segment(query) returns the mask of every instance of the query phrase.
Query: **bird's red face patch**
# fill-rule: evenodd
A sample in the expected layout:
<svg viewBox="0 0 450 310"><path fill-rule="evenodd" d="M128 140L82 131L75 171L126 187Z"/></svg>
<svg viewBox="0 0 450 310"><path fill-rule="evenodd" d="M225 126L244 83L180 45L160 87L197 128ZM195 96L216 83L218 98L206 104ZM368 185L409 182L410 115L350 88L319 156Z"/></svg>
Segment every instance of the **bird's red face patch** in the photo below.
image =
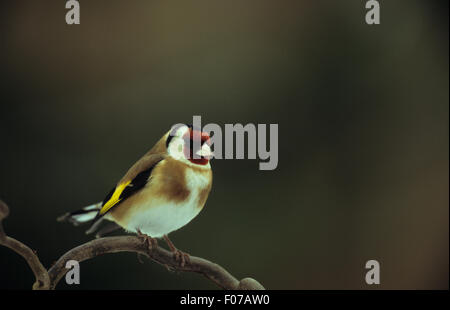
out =
<svg viewBox="0 0 450 310"><path fill-rule="evenodd" d="M199 158L194 158L194 154L201 148L204 143L211 145L210 137L208 133L204 132L191 128L184 134L183 138L185 142L184 147L184 155L186 159L195 164L202 165L206 165L211 158L202 156ZM201 142L194 144L194 140ZM198 147L194 150L195 145Z"/></svg>

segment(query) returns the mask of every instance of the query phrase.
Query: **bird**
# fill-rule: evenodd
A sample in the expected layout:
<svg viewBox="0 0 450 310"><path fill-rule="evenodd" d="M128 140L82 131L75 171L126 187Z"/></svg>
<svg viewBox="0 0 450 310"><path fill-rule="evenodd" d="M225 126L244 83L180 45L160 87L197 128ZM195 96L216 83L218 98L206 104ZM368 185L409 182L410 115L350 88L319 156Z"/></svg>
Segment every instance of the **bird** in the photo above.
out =
<svg viewBox="0 0 450 310"><path fill-rule="evenodd" d="M143 238L150 248L157 246L157 239L164 238L175 258L182 266L189 261L189 255L177 249L169 238L168 234L184 226L197 216L203 208L211 190L212 184L212 171L210 162L214 155L211 149L211 140L209 134L188 124L179 124L174 126L161 137L157 143L134 164L129 169L102 201L60 216L57 220L61 222L69 222L75 225L91 222L92 226L86 231L87 235L96 232L102 222L106 220L111 222L96 234L98 238L113 231L122 228L127 232L134 233Z"/></svg>

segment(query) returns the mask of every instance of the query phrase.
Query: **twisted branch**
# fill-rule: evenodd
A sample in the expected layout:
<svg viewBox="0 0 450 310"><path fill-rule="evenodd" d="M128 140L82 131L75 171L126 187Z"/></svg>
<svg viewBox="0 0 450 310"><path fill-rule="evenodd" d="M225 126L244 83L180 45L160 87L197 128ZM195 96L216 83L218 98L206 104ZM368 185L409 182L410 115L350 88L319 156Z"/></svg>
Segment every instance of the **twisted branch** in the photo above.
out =
<svg viewBox="0 0 450 310"><path fill-rule="evenodd" d="M35 283L33 285L33 289L37 289L42 287L47 289L50 285L50 281L49 276L47 271L38 258L34 251L24 244L17 240L6 235L4 231L2 223L3 219L9 215L9 208L4 202L0 200L0 244L7 247L11 249L23 257L27 262L34 274L36 279Z"/></svg>
<svg viewBox="0 0 450 310"><path fill-rule="evenodd" d="M245 290L260 290L265 288L260 283L253 279L249 278L245 278L239 281L223 268L219 265L198 257L190 256L190 260L183 267L176 261L172 253L158 246L153 248L149 248L147 243L137 236L130 236L108 237L96 239L88 242L70 250L60 257L56 263L47 271L42 265L34 251L19 241L7 236L4 232L2 224L2 220L8 216L9 212L7 205L0 200L0 244L10 248L16 252L24 258L32 270L36 278L33 289L54 289L60 280L68 270L65 267L67 261L74 260L81 262L105 254L123 252L132 252L144 255L169 269L187 272L193 272L201 274L223 289L232 290L238 289Z"/></svg>

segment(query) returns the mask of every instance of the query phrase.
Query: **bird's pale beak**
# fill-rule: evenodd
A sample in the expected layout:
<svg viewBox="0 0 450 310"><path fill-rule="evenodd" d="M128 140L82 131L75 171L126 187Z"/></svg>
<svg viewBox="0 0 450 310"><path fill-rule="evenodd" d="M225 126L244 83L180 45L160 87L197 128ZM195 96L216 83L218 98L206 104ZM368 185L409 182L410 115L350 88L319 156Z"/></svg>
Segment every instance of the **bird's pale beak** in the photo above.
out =
<svg viewBox="0 0 450 310"><path fill-rule="evenodd" d="M202 148L196 152L196 155L198 155L208 159L210 159L214 157L214 153L212 152L210 147L206 144L207 143L203 144Z"/></svg>

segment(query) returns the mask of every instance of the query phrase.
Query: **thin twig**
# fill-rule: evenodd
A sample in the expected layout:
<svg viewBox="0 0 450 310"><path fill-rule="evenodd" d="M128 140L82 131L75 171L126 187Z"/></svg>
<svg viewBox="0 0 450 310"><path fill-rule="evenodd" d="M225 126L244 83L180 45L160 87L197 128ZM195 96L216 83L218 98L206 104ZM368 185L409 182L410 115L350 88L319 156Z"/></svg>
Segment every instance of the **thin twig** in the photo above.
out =
<svg viewBox="0 0 450 310"><path fill-rule="evenodd" d="M9 208L5 203L0 200L0 244L5 246L11 249L23 257L27 262L34 274L36 279L35 283L33 285L33 289L48 289L50 286L50 281L48 273L33 250L21 242L17 240L6 235L4 231L2 223L3 219L9 215Z"/></svg>

